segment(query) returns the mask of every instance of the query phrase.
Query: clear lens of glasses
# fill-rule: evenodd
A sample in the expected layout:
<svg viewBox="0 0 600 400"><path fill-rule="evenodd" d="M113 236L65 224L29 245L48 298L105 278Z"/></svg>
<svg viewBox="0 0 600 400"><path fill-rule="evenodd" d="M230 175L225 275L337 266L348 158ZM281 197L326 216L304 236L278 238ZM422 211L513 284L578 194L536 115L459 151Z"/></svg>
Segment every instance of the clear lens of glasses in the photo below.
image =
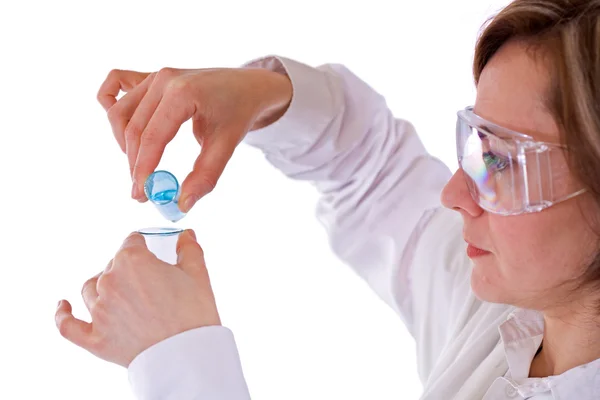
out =
<svg viewBox="0 0 600 400"><path fill-rule="evenodd" d="M492 213L504 215L516 215L524 213L537 212L582 193L581 188L574 187L574 183L568 168L563 148L559 145L535 141L529 136L501 127L483 119L467 108L458 113L456 138L458 161L464 173L470 193L480 207Z"/></svg>

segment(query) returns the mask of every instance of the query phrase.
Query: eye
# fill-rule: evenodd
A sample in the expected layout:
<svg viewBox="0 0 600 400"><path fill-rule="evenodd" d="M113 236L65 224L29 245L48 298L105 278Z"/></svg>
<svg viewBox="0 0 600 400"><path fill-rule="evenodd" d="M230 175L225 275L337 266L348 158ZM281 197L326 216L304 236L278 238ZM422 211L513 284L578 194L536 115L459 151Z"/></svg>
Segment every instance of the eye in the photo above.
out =
<svg viewBox="0 0 600 400"><path fill-rule="evenodd" d="M506 168L510 163L509 159L505 156L499 155L491 151L483 152L483 160L487 168L491 172L500 172Z"/></svg>

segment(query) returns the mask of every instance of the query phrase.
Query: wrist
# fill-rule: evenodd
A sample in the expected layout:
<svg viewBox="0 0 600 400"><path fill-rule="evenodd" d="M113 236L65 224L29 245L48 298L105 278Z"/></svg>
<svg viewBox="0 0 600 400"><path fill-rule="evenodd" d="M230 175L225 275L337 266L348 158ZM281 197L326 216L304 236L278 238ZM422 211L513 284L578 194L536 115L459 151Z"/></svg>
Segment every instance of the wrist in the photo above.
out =
<svg viewBox="0 0 600 400"><path fill-rule="evenodd" d="M275 122L285 114L291 102L293 91L293 87L291 81L287 75L269 70L265 69L260 69L256 71L260 76L259 81L262 100L258 116L251 130L255 130L263 128L270 125Z"/></svg>

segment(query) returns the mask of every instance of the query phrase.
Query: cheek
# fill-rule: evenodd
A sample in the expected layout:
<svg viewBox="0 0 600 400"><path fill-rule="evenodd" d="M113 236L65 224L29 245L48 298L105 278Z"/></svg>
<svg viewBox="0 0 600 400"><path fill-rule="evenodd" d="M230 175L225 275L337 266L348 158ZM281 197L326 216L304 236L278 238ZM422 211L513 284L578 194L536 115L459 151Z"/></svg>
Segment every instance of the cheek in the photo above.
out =
<svg viewBox="0 0 600 400"><path fill-rule="evenodd" d="M552 288L563 282L576 276L581 270L579 266L583 263L583 256L586 239L583 234L582 229L573 225L566 227L549 209L547 212L511 217L490 216L490 235L497 265L499 275L504 279L509 282L511 287L526 292L535 292Z"/></svg>
<svg viewBox="0 0 600 400"><path fill-rule="evenodd" d="M495 255L495 257L499 264L500 272L506 277L514 277L514 275L535 269L536 265L542 263L545 256L543 249L545 242L543 232L533 224L525 223L520 219L524 217L504 217L490 216L490 237Z"/></svg>
<svg viewBox="0 0 600 400"><path fill-rule="evenodd" d="M556 280L556 274L550 270L554 267L551 262L552 254L549 254L544 235L537 225L523 223L522 217L503 217L489 216L489 237L492 254L475 259L471 279L471 285L474 292L480 299L496 303L505 303L517 305L530 304L534 299L539 297L540 292L551 285Z"/></svg>

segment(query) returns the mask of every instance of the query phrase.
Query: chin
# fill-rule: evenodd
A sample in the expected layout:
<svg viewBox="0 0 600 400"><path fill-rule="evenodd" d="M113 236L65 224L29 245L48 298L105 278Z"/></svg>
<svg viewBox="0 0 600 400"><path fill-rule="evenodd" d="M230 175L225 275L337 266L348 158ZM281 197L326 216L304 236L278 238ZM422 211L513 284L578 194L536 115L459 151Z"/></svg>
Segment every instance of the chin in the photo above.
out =
<svg viewBox="0 0 600 400"><path fill-rule="evenodd" d="M506 301L503 289L502 291L497 283L498 279L492 279L487 272L482 266L475 263L471 273L471 278L470 282L472 291L479 300L492 303L505 303Z"/></svg>

